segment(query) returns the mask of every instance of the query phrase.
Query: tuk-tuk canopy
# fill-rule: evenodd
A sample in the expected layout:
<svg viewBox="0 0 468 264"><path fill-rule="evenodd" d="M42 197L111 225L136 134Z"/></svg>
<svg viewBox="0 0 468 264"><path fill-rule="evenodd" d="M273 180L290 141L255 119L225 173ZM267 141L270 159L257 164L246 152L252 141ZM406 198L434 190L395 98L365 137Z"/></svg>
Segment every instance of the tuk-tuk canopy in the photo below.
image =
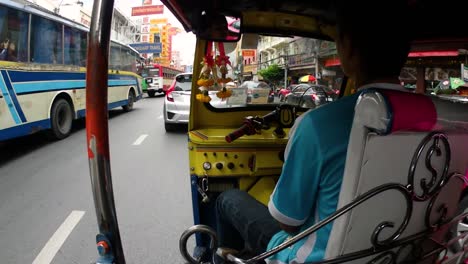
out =
<svg viewBox="0 0 468 264"><path fill-rule="evenodd" d="M283 1L261 0L254 1L250 0L227 1L217 0L161 0L178 19L188 32L192 31L196 34L200 24L200 16L203 12L218 13L225 15L242 17L242 33L257 33L288 36L293 28L296 36L310 37L320 39L330 39L329 35L319 25L326 22L333 26L335 19L335 13L333 7L333 1L327 0L297 0ZM416 22L413 34L415 41L450 40L456 39L466 41L466 21L464 12L467 10L465 1L448 0L442 5L437 1L415 0L408 0L411 10L412 19ZM281 21L289 20L290 24L281 26ZM294 19L301 22L294 24ZM398 14L395 14L395 19L398 19ZM370 31L372 26L370 23Z"/></svg>

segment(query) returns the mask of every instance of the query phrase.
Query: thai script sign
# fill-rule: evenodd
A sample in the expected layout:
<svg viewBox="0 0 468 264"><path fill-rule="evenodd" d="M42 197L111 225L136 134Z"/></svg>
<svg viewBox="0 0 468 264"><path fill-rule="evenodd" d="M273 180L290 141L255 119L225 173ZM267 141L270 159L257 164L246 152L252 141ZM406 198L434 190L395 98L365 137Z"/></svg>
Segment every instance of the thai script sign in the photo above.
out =
<svg viewBox="0 0 468 264"><path fill-rule="evenodd" d="M300 54L298 55L293 55L288 57L288 66L292 67L295 66L306 65L315 64L316 60L315 56L311 54Z"/></svg>
<svg viewBox="0 0 468 264"><path fill-rule="evenodd" d="M134 16L152 15L155 14L163 14L164 10L164 6L162 5L153 5L149 6L146 6L132 7L132 11L131 15Z"/></svg>

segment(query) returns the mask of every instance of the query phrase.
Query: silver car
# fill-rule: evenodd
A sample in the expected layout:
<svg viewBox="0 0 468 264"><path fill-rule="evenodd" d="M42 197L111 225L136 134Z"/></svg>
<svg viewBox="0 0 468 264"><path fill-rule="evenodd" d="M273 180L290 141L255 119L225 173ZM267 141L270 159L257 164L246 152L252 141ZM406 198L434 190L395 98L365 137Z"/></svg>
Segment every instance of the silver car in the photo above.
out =
<svg viewBox="0 0 468 264"><path fill-rule="evenodd" d="M192 77L192 73L183 73L177 75L174 80L165 97L164 108L163 113L164 117L165 129L167 132L176 130L176 124L187 124L189 119L190 101L191 89Z"/></svg>
<svg viewBox="0 0 468 264"><path fill-rule="evenodd" d="M192 73L183 73L177 75L169 89L167 91L165 98L163 113L165 126L165 131L170 132L176 130L177 126L181 124L188 124L190 111L191 88L192 80ZM213 107L218 108L226 107L226 100L222 100L216 96L217 91L209 91L209 96L213 99L209 102Z"/></svg>

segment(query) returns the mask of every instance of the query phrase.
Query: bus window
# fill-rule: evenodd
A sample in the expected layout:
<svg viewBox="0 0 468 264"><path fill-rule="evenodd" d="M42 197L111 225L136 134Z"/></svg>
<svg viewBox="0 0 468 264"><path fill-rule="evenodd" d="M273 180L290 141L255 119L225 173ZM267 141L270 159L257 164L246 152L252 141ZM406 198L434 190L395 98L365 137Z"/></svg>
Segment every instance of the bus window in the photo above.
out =
<svg viewBox="0 0 468 264"><path fill-rule="evenodd" d="M59 64L63 64L62 39L62 25L56 22L34 15L32 16L31 31L31 62L40 63Z"/></svg>
<svg viewBox="0 0 468 264"><path fill-rule="evenodd" d="M117 43L111 42L110 47L110 60L109 67L110 69L119 70L121 69L122 57L121 59L120 47Z"/></svg>
<svg viewBox="0 0 468 264"><path fill-rule="evenodd" d="M0 5L0 60L27 62L27 49L28 33L29 17L27 13L1 6Z"/></svg>
<svg viewBox="0 0 468 264"><path fill-rule="evenodd" d="M86 54L86 39L87 35L85 32L65 26L64 35L65 35L64 42L64 64L82 66L81 55L83 52L83 48ZM84 41L81 39L84 38Z"/></svg>
<svg viewBox="0 0 468 264"><path fill-rule="evenodd" d="M88 36L86 32L82 32L81 35L80 42L81 40L80 58L80 66L84 67L86 66L87 54L87 38Z"/></svg>
<svg viewBox="0 0 468 264"><path fill-rule="evenodd" d="M121 56L123 59L122 70L128 71L132 71L132 64L133 60L132 56L128 47L122 46L121 49Z"/></svg>

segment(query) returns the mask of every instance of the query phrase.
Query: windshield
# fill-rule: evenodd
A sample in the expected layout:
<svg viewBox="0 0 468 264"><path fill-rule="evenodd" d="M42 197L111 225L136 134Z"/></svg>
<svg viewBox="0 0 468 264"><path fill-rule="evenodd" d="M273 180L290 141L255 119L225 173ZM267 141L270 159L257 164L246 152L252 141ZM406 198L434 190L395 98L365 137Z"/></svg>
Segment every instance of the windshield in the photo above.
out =
<svg viewBox="0 0 468 264"><path fill-rule="evenodd" d="M191 91L192 74L179 74L181 75L177 75L175 79L176 81L174 90L177 91Z"/></svg>
<svg viewBox="0 0 468 264"><path fill-rule="evenodd" d="M315 106L319 106L333 101L338 98L338 93L343 75L339 64L335 63L337 57L336 48L333 42L301 37L277 37L260 35L255 37L250 46L239 45L233 48L230 53L226 54L229 58L232 66L226 76L233 80L225 85L231 92L231 96L219 103L215 93L210 93L212 106L217 108L248 107L263 105L297 104L298 100L290 98L289 93L295 88L301 88L294 93L302 91L304 99L299 101L308 101L311 93L315 93L317 98ZM320 94L317 90L320 85Z"/></svg>
<svg viewBox="0 0 468 264"><path fill-rule="evenodd" d="M142 73L142 77L158 77L160 76L159 69L157 68L145 68Z"/></svg>

